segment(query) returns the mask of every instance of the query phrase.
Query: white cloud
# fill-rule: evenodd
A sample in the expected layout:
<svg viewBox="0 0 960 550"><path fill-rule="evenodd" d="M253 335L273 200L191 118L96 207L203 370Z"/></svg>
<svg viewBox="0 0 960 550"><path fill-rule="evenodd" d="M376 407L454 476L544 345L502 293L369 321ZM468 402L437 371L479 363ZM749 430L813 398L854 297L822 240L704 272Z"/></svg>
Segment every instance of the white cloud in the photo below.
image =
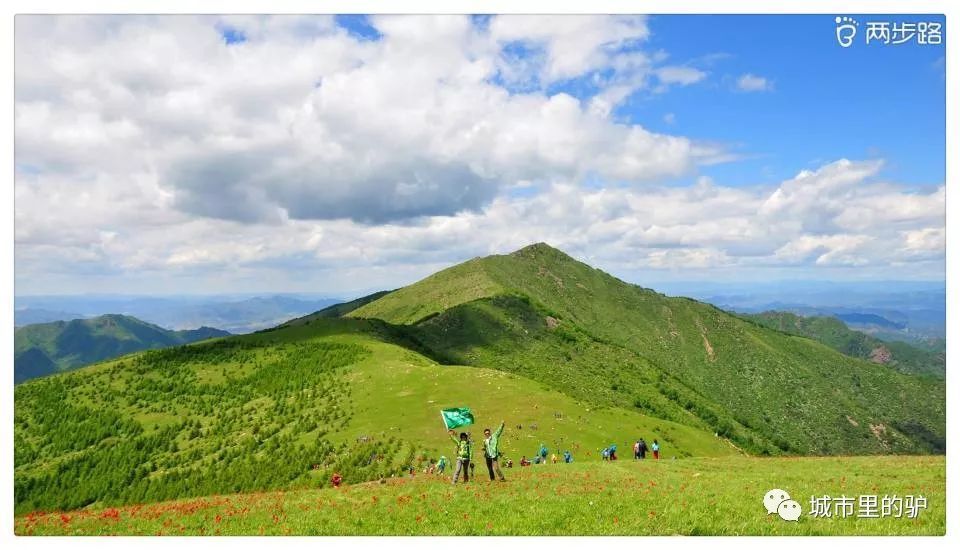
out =
<svg viewBox="0 0 960 550"><path fill-rule="evenodd" d="M527 40L545 45L544 79L567 78L619 62L617 49L647 36L643 18L560 16L546 24L540 18L495 18L485 32L462 16L376 17L372 21L384 37L378 41L358 41L323 18L64 18L18 17L16 132L18 165L123 182L135 177L149 179L174 197L172 204L187 214L248 222L347 218L374 223L482 209L502 188L517 180L575 180L591 176L640 182L690 173L697 163L719 158L719 149L686 138L652 133L639 125L608 121L605 114L566 94L513 93L495 84L504 41ZM249 40L235 45L224 44L219 27L238 28Z"/></svg>
<svg viewBox="0 0 960 550"><path fill-rule="evenodd" d="M149 226L115 218L112 225L81 217L68 224L69 233L56 229L54 221L70 211L66 202L53 202L46 218L17 221L18 278L51 279L66 265L76 273L96 268L103 280L125 281L135 272L135 283L157 279L167 284L181 276L214 289L263 280L294 290L354 291L393 286L411 281L441 267L479 255L507 252L535 241L547 241L591 263L620 274L655 270L772 269L783 267L858 269L857 273L889 273L890 268L904 262L927 266L935 274L942 264L945 244L943 188L920 193L890 184L871 182L878 163L839 161L768 188L741 188L718 185L703 177L690 187L659 186L586 189L570 182L521 187L533 193L520 196L499 195L480 211L428 217L413 223L363 224L348 220L287 220L270 225L191 217L157 207L156 213L170 212L171 219L156 218ZM837 222L852 213L907 199L923 199L924 208L896 225L881 217L867 217L868 224L853 229ZM811 194L802 192L805 185L834 191ZM18 206L38 200L19 191ZM47 233L20 234L36 225L47 228ZM110 201L90 195L89 207ZM810 224L811 212L820 210L826 213ZM111 220L106 206L94 213ZM844 197L837 208L837 192Z"/></svg>
<svg viewBox="0 0 960 550"><path fill-rule="evenodd" d="M103 289L164 291L240 289L267 284L292 290L344 291L394 286L471 256L508 251L544 239L609 270L802 266L851 266L880 270L904 261L943 264L944 188L920 192L877 180L883 163L838 161L768 188L722 186L702 178L689 187L661 185L660 179L695 173L697 166L723 158L723 149L681 136L660 134L609 117L612 107L651 77L676 85L694 81L696 75L667 71L665 56L621 49L648 36L644 19L566 18L539 25L496 18L485 31L461 17L374 17L382 41L357 40L325 18L18 17L16 24L16 132L15 230L18 292L61 292ZM591 102L560 94L507 89L495 83L505 66L503 44L520 39L540 46L537 81L583 76L604 67L624 75L605 81ZM227 25L245 34L247 42L226 46L218 28Z"/></svg>
<svg viewBox="0 0 960 550"><path fill-rule="evenodd" d="M684 66L666 66L660 68L655 71L660 82L667 85L672 84L687 85L702 81L707 75L707 73L696 68Z"/></svg>
<svg viewBox="0 0 960 550"><path fill-rule="evenodd" d="M549 16L537 15L532 16L495 17L490 24L490 35L499 44L520 43L542 48L544 52L543 66L540 78L547 83L577 77L589 72L611 66L616 63L617 52L625 46L646 40L649 34L645 16L605 16L597 15L585 16L557 15Z"/></svg>
<svg viewBox="0 0 960 550"><path fill-rule="evenodd" d="M751 92L769 91L773 89L773 82L765 77L755 75L750 73L747 73L740 76L736 81L736 86L740 91Z"/></svg>

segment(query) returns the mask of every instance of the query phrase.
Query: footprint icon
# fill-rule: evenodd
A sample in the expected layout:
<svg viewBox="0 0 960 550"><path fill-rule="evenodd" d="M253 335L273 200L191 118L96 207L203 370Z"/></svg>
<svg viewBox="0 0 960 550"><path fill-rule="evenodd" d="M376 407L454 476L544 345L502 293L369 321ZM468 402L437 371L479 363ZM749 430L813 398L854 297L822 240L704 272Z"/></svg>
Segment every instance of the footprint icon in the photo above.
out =
<svg viewBox="0 0 960 550"><path fill-rule="evenodd" d="M851 46L858 29L859 23L852 18L844 16L844 17L837 16L835 19L837 25L836 34L839 45L844 48Z"/></svg>

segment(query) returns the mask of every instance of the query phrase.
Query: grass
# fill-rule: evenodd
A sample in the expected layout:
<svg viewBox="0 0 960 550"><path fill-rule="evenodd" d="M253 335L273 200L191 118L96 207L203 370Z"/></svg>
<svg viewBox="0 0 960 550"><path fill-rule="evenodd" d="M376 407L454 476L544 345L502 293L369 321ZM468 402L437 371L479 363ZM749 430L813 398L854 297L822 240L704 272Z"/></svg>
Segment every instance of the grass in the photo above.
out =
<svg viewBox="0 0 960 550"><path fill-rule="evenodd" d="M633 410L585 404L533 380L491 369L439 365L428 358L388 341L377 322L347 319L317 319L311 322L264 333L140 354L19 385L15 393L15 504L17 512L135 503L224 492L282 489L316 485L338 469L350 483L396 474L429 458L454 454L438 414L441 407L472 406L479 424L471 428L479 449L482 428L507 420L502 449L518 463L522 455L531 456L542 442L554 453L569 448L578 458L594 457L599 449L615 442L624 450L638 437L660 440L666 456L719 456L738 453L727 441L701 429L646 416Z"/></svg>
<svg viewBox="0 0 960 550"><path fill-rule="evenodd" d="M565 535L943 535L945 531L945 466L943 457L902 457L758 458L739 457L576 463L506 469L507 483L489 483L484 475L468 484L450 485L448 477L425 475L333 488L216 496L118 508L95 507L76 512L23 515L14 520L17 535ZM816 518L808 515L810 495L923 495L928 505L916 518ZM765 512L760 501L771 488L785 489L804 509L799 522L787 522Z"/></svg>
<svg viewBox="0 0 960 550"><path fill-rule="evenodd" d="M351 441L364 435L384 437L390 435L416 442L433 457L443 452L450 458L453 449L439 418L439 409L454 406L469 405L476 415L477 425L469 428L478 446L484 427L495 428L503 419L507 425L502 441L504 453L518 461L524 455L531 457L542 441L552 452L569 448L575 455L596 457L599 449L614 443L624 450L638 437L659 438L668 456L718 456L736 453L735 449L724 440L708 432L677 423L650 417L632 410L614 407L598 407L574 399L541 383L516 375L492 369L458 366L441 366L399 347L382 343L367 343L375 352L355 366L348 376L353 391L353 406L360 411L338 435L338 441Z"/></svg>
<svg viewBox="0 0 960 550"><path fill-rule="evenodd" d="M610 406L633 407L647 414L719 433L753 454L811 454L942 453L945 449L945 381L903 374L890 367L850 357L817 342L771 329L694 300L668 297L624 282L576 260L542 243L508 254L472 260L443 271L350 312L351 316L374 318L407 327L425 353L446 363L495 368L531 378L579 399Z"/></svg>

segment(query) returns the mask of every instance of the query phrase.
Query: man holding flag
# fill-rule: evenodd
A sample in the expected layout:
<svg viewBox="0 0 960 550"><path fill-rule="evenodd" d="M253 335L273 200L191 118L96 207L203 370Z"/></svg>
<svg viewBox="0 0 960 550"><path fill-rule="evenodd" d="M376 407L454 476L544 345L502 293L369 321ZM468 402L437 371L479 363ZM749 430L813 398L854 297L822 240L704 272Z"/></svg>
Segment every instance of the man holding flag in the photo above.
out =
<svg viewBox="0 0 960 550"><path fill-rule="evenodd" d="M454 428L473 424L474 420L472 413L468 407L441 409L441 416L453 442L457 445L456 465L451 483L456 484L462 470L464 482L469 482L469 472L470 458L472 454L471 444L466 432L461 432L458 440Z"/></svg>

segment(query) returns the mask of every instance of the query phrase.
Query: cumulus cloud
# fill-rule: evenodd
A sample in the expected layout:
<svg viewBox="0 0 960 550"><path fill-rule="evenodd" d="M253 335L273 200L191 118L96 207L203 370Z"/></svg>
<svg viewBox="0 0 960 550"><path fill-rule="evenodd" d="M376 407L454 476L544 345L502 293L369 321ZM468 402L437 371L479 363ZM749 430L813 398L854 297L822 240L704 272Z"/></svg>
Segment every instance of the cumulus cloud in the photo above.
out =
<svg viewBox="0 0 960 550"><path fill-rule="evenodd" d="M28 291L58 292L139 286L148 291L177 280L192 290L270 284L289 289L341 291L396 286L468 257L509 251L535 241L547 241L610 271L808 266L835 266L882 270L899 262L943 264L945 189L915 190L881 180L883 162L840 160L769 187L732 187L701 178L689 186L665 185L664 179L696 173L697 166L725 159L724 149L682 136L661 134L609 115L616 104L650 79L663 85L692 84L706 76L666 62L666 56L635 49L649 34L643 18L561 17L546 24L530 18L494 18L482 26L462 17L377 17L370 20L381 36L379 40L358 39L326 17L20 17L16 21L15 136L16 140L15 227L16 282ZM547 83L598 76L596 95L586 98L544 91ZM514 87L510 71L535 76L530 88ZM245 38L227 45L224 28ZM519 42L528 53L510 57Z"/></svg>
<svg viewBox="0 0 960 550"><path fill-rule="evenodd" d="M380 17L370 20L382 36L375 41L357 39L325 18L263 17L198 18L188 17L122 18L21 17L17 25L16 128L18 165L119 180L155 176L158 185L175 195L172 205L189 214L246 222L346 218L371 223L480 210L505 186L519 179L547 181L597 177L640 182L681 175L722 154L717 148L682 137L653 133L639 125L612 121L589 103L565 94L515 93L495 81L504 69L504 48L517 41L543 48L542 81L550 82L621 64L620 50L647 38L644 18L559 16L545 23L540 17L497 17L483 30L463 16ZM688 84L697 77L667 66L660 78ZM229 45L222 35L224 27L246 38Z"/></svg>
<svg viewBox="0 0 960 550"><path fill-rule="evenodd" d="M515 43L543 50L539 78L544 84L572 78L623 62L618 55L624 47L642 42L650 35L645 16L570 16L564 15L540 16L521 16L497 17L489 25L491 37L500 45ZM502 60L510 71L509 57Z"/></svg>
<svg viewBox="0 0 960 550"><path fill-rule="evenodd" d="M741 91L748 92L756 92L769 91L773 89L773 82L767 78L749 73L747 73L740 76L736 81L736 88Z"/></svg>

